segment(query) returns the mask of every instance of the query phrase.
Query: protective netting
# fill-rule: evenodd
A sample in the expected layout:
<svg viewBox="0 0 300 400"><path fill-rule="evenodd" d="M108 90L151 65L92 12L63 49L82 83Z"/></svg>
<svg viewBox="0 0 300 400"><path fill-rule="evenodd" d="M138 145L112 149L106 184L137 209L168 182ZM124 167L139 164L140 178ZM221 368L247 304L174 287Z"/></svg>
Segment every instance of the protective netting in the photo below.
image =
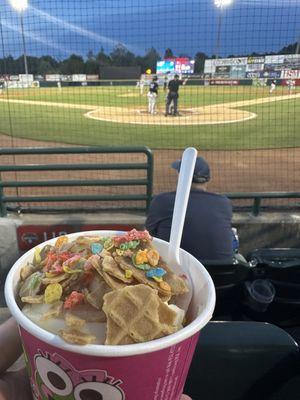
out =
<svg viewBox="0 0 300 400"><path fill-rule="evenodd" d="M150 0L71 0L0 0L0 147L85 145L92 146L147 146L154 151L154 193L175 189L176 172L171 169L170 163L180 157L184 147L195 146L211 165L213 179L209 188L221 192L264 192L273 191L296 192L300 186L300 48L300 0ZM170 96L168 87L176 74L180 75L179 98ZM291 200L266 200L263 204L289 204ZM109 156L115 162L123 162L119 154ZM67 187L65 194L77 193L77 188ZM89 188L89 193L99 193L99 187ZM153 83L158 82L158 93L152 91ZM73 162L71 155L65 155L64 162ZM89 180L89 170L79 174ZM105 188L105 192L115 193L116 189ZM41 156L40 162L47 162L47 157Z"/></svg>

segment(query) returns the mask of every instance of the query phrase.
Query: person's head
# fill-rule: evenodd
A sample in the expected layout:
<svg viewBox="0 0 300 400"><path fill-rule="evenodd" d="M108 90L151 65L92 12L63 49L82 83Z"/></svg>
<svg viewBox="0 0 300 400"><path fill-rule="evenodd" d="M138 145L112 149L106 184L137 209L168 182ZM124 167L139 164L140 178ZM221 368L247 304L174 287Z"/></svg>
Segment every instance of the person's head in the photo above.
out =
<svg viewBox="0 0 300 400"><path fill-rule="evenodd" d="M179 79L179 75L177 74L175 74L174 77L175 80L178 80Z"/></svg>
<svg viewBox="0 0 300 400"><path fill-rule="evenodd" d="M155 74L155 76L153 76L153 80L155 83L158 79L158 78Z"/></svg>
<svg viewBox="0 0 300 400"><path fill-rule="evenodd" d="M210 168L208 164L204 158L202 157L197 157L196 161L195 166L192 183L197 185L201 185L206 186L207 182L209 182L211 178ZM172 168L173 168L179 172L181 164L181 160L176 160L171 164Z"/></svg>

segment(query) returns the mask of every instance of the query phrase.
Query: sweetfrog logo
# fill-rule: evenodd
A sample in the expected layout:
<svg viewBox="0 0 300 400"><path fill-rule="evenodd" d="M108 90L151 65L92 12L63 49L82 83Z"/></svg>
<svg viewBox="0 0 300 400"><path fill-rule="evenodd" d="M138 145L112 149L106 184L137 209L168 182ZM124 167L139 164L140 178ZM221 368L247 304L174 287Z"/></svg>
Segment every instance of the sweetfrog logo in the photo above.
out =
<svg viewBox="0 0 300 400"><path fill-rule="evenodd" d="M35 368L36 366L35 378L37 387L41 400L125 400L125 395L123 391L119 386L123 381L117 380L107 375L107 372L103 370L90 370L78 371L67 361L62 357L57 354L40 353L35 356Z"/></svg>

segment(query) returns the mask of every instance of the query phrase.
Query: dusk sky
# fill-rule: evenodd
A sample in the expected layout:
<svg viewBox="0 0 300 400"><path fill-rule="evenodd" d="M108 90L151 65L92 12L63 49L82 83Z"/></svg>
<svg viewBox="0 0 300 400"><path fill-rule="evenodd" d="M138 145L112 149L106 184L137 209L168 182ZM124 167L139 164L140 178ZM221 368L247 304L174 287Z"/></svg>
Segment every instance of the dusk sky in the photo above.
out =
<svg viewBox="0 0 300 400"><path fill-rule="evenodd" d="M24 13L24 26L26 46L28 55L40 56L47 54L60 59L67 58L72 52L85 57L89 49L97 53L102 46L106 52L110 52L116 44L122 43L130 50L137 54L143 55L153 45L163 57L165 48L170 47L176 55L183 54L194 56L196 52L201 51L209 55L213 54L216 44L218 18L220 10L215 7L212 0L48 0L28 0L30 6ZM233 4L223 11L220 56L232 54L245 54L253 52L277 51L288 44L296 42L300 34L300 0L233 0ZM2 28L0 32L0 58L10 54L16 57L23 53L19 14L11 8L8 0L0 0L0 15Z"/></svg>

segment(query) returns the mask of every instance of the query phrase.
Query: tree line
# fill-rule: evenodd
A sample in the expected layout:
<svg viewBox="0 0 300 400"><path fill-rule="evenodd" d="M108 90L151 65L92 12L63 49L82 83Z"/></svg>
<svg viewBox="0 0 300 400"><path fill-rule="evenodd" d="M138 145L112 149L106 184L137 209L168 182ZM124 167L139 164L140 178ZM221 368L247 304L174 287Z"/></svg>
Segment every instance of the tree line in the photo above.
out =
<svg viewBox="0 0 300 400"><path fill-rule="evenodd" d="M89 50L85 58L80 55L72 54L67 58L63 60L58 60L54 57L49 55L38 57L27 55L28 70L30 74L38 75L55 74L71 75L76 74L99 75L102 66L140 66L143 74L148 68L155 72L157 61L162 59L157 50L153 47L148 50L144 56L135 55L124 46L119 43L108 55L102 47L99 52L95 54L92 50ZM7 57L0 59L0 75L8 74L13 75L24 74L24 59L22 55L17 58L8 55ZM215 56L210 57L206 54L198 51L193 58L186 54L181 54L175 55L171 49L166 48L163 59L177 57L187 57L195 59L195 73L202 73L204 69L205 60L209 58L215 58ZM294 54L297 47L297 42L284 47L278 52L273 52L261 54L255 52L246 55L247 56L257 56L277 54ZM245 56L241 54L237 55L232 54L227 57L241 57Z"/></svg>

